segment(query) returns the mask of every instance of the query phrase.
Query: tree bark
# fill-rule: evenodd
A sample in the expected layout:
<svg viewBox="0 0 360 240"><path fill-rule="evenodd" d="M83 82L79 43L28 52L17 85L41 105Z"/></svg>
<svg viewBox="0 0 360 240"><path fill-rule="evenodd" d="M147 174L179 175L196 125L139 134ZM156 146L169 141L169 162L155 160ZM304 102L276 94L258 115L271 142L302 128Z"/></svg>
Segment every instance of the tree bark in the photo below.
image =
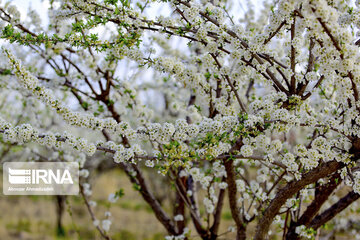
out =
<svg viewBox="0 0 360 240"><path fill-rule="evenodd" d="M296 228L297 227L303 225L308 226L308 225L316 215L319 211L322 205L326 202L328 198L340 183L341 181L340 175L337 173L332 176L329 183L324 186L317 186L315 194L315 198L305 211L297 222L293 221L291 221L290 227L286 235L286 239L289 240L295 240L300 239L299 235L295 232Z"/></svg>
<svg viewBox="0 0 360 240"><path fill-rule="evenodd" d="M62 221L64 211L65 203L66 196L56 195L56 208L57 226L57 231L56 233L58 237L64 237L65 235L65 230L63 226Z"/></svg>
<svg viewBox="0 0 360 240"><path fill-rule="evenodd" d="M229 202L231 210L231 213L236 225L237 229L237 231L236 240L245 240L246 238L246 224L243 219L240 213L239 209L237 205L237 189L235 179L235 171L233 165L233 160L231 159L225 159L224 162L225 169L227 174L227 178L226 178L228 186L228 192Z"/></svg>
<svg viewBox="0 0 360 240"><path fill-rule="evenodd" d="M336 203L326 210L321 214L316 216L311 222L309 226L309 227L314 229L315 230L322 226L324 224L329 221L333 218L339 213L345 209L352 203L358 199L359 199L360 195L352 191L342 198Z"/></svg>
<svg viewBox="0 0 360 240"><path fill-rule="evenodd" d="M294 180L290 182L283 188L279 191L273 200L272 200L262 216L259 221L254 239L255 240L263 240L268 232L271 224L278 213L280 209L287 200L300 190L307 185L315 182L319 179L327 176L343 166L345 164L335 161L330 161L322 164L316 168L303 175L302 179L298 181Z"/></svg>

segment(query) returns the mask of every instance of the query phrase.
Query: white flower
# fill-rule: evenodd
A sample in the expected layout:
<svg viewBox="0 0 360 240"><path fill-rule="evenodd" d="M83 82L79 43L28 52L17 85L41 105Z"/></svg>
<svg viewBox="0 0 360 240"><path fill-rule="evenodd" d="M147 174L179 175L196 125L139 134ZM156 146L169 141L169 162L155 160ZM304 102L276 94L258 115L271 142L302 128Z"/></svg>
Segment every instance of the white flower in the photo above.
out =
<svg viewBox="0 0 360 240"><path fill-rule="evenodd" d="M79 176L86 178L89 176L89 171L87 169L83 169L79 171Z"/></svg>
<svg viewBox="0 0 360 240"><path fill-rule="evenodd" d="M96 219L96 220L93 221L93 225L96 227L99 226L100 222L100 221Z"/></svg>
<svg viewBox="0 0 360 240"><path fill-rule="evenodd" d="M82 184L84 193L86 196L91 196L92 194L92 192L90 188L90 184L86 183L84 183Z"/></svg>
<svg viewBox="0 0 360 240"><path fill-rule="evenodd" d="M184 219L183 215L179 214L175 216L174 217L174 221L183 221Z"/></svg>
<svg viewBox="0 0 360 240"><path fill-rule="evenodd" d="M153 160L146 160L145 162L145 166L152 168L156 165L155 164Z"/></svg>
<svg viewBox="0 0 360 240"><path fill-rule="evenodd" d="M237 191L240 192L244 192L245 190L245 182L243 180L239 179L237 180L236 181Z"/></svg>
<svg viewBox="0 0 360 240"><path fill-rule="evenodd" d="M93 156L91 155L95 154L96 150L96 146L93 144L89 144L86 149L86 152L88 156Z"/></svg>
<svg viewBox="0 0 360 240"><path fill-rule="evenodd" d="M245 157L248 157L252 155L253 153L253 148L249 145L244 145L240 148L242 149L240 150L242 155Z"/></svg>
<svg viewBox="0 0 360 240"><path fill-rule="evenodd" d="M204 205L205 205L206 210L209 214L213 213L213 212L215 208L213 204L213 203L209 198L205 197L203 200Z"/></svg>
<svg viewBox="0 0 360 240"><path fill-rule="evenodd" d="M228 185L226 182L222 182L219 184L219 188L222 189L226 189Z"/></svg>
<svg viewBox="0 0 360 240"><path fill-rule="evenodd" d="M313 233L315 232L307 231L307 229L305 225L301 225L301 226L296 227L295 232L302 237L304 237L308 239L312 239L313 237Z"/></svg>
<svg viewBox="0 0 360 240"><path fill-rule="evenodd" d="M112 193L110 193L108 197L108 201L112 203L115 203L119 198L116 194Z"/></svg>
<svg viewBox="0 0 360 240"><path fill-rule="evenodd" d="M102 227L106 232L109 231L110 227L112 223L109 219L106 219L102 221Z"/></svg>

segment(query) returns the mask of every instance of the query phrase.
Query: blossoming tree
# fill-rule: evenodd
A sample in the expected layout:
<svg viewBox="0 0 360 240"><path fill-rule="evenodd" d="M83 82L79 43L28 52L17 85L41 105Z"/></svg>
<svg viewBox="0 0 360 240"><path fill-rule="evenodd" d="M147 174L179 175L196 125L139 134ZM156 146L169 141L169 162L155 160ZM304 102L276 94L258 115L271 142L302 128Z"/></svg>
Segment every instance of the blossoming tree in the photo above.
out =
<svg viewBox="0 0 360 240"><path fill-rule="evenodd" d="M356 42L360 24L360 5L346 0L276 0L264 3L257 15L250 4L244 14L238 17L232 9L239 3L229 1L167 0L158 2L147 0L59 0L50 2L48 24L42 24L38 14L31 9L23 21L15 5L6 2L0 6L0 12L3 46L0 86L2 104L0 112L1 154L6 155L10 146L21 145L27 160L43 160L39 155L40 148L46 149L47 159L79 162L82 176L81 193L96 228L104 239L111 239L110 218L98 220L93 211L94 203L91 199L91 187L87 180L87 162L122 168L168 233L167 239L191 239L195 236L205 239L216 239L228 232L219 232L223 203L228 200L234 225L229 231L235 231L236 239L267 239L271 235L278 235L285 239L314 238L326 224L334 229L357 230L350 225L357 217L358 206L356 202L360 195L360 172L357 162L360 157L360 53ZM162 205L144 172L150 171L170 186L169 193L175 196L171 212ZM122 193L118 192L109 196L109 201L116 201Z"/></svg>

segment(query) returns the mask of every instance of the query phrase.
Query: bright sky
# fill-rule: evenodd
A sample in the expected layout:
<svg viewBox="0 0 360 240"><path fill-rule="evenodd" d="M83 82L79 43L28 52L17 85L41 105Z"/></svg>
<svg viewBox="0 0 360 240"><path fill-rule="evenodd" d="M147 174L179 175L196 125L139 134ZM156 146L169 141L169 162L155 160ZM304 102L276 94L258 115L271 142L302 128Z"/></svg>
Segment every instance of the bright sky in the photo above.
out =
<svg viewBox="0 0 360 240"><path fill-rule="evenodd" d="M41 15L42 14L45 20L46 18L46 11L45 11L50 5L48 0L12 0L9 2L12 2L17 7L21 14L21 19L22 21L25 17L28 9L30 7L35 10Z"/></svg>
<svg viewBox="0 0 360 240"><path fill-rule="evenodd" d="M21 14L21 20L24 20L26 16L27 11L30 7L38 12L38 13L42 18L44 22L43 23L45 26L47 23L47 9L48 9L50 5L49 0L9 0L15 5L16 5ZM246 8L246 0L233 0L233 5L231 8L231 14L233 15L244 14L244 12ZM154 2L152 4L151 2L152 9L149 11L154 11L154 16L159 14L159 12L164 9L162 9L163 4ZM251 0L250 2L255 6L262 6L261 2L265 0ZM260 8L255 8L259 14L259 12ZM161 12L164 13L164 11Z"/></svg>

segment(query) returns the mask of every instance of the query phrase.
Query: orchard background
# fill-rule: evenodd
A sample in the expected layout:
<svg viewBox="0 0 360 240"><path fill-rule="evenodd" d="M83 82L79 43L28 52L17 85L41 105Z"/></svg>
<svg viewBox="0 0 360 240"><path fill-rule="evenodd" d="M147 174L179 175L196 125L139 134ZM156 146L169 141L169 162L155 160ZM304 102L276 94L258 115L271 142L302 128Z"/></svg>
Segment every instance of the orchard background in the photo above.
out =
<svg viewBox="0 0 360 240"><path fill-rule="evenodd" d="M208 1L92 0L55 0L41 2L13 1L0 3L1 56L0 69L0 161L51 161L78 162L80 169L80 195L75 197L1 196L1 239L200 239L358 239L359 221L360 171L358 161L360 157L360 110L359 87L360 83L359 52L360 2L340 0Z"/></svg>

